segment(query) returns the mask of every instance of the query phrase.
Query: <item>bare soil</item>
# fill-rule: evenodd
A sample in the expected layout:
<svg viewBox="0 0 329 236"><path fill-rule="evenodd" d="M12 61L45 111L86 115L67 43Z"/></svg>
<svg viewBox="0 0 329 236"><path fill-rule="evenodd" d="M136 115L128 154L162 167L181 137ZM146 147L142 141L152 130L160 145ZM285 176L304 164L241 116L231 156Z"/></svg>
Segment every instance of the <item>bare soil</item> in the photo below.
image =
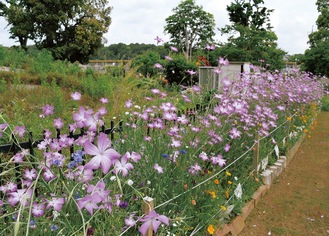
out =
<svg viewBox="0 0 329 236"><path fill-rule="evenodd" d="M249 216L246 221L246 226L239 236L255 235L260 236L270 235L274 236L279 235L297 236L320 235L329 235L329 112L322 112L317 119L317 125L310 138L305 138L299 149L287 167L275 183L273 183L266 195Z"/></svg>

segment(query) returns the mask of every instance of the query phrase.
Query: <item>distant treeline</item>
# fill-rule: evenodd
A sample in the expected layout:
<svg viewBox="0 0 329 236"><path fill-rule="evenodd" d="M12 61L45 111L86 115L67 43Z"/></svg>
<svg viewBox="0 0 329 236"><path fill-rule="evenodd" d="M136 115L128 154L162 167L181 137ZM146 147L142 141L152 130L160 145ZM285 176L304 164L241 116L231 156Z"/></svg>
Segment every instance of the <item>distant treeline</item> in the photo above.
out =
<svg viewBox="0 0 329 236"><path fill-rule="evenodd" d="M165 46L157 46L153 44L136 43L132 43L128 45L123 43L120 43L116 44L112 44L108 46L105 46L101 48L94 54L90 57L91 60L95 59L102 60L109 60L107 59L116 60L129 60L148 51L153 51L158 53L162 56L167 55L168 53L168 48L167 50Z"/></svg>

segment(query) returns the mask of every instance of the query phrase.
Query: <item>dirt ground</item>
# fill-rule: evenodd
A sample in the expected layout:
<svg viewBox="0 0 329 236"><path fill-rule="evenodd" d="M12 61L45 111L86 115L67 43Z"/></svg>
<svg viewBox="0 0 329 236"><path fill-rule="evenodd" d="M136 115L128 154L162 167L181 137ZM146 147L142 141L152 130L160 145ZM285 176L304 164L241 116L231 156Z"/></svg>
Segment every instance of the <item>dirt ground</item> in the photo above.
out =
<svg viewBox="0 0 329 236"><path fill-rule="evenodd" d="M246 226L239 236L254 235L258 236L275 235L303 236L314 235L329 235L329 112L322 112L317 119L318 123L310 138L305 138L300 148L287 167L275 183L273 183L267 194L260 202L246 220Z"/></svg>

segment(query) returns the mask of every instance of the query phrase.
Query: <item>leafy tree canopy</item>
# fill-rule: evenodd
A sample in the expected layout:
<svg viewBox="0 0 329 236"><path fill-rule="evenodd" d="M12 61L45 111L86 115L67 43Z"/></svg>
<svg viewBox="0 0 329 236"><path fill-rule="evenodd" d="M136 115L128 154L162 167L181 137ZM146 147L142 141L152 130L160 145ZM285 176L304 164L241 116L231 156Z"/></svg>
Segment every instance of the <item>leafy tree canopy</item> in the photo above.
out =
<svg viewBox="0 0 329 236"><path fill-rule="evenodd" d="M316 4L318 9L319 15L316 22L317 26L317 31L312 32L309 36L309 40L310 48L305 51L303 65L302 69L309 71L315 74L329 76L329 0L317 0Z"/></svg>
<svg viewBox="0 0 329 236"><path fill-rule="evenodd" d="M185 0L180 3L177 7L173 9L174 14L166 18L166 24L164 29L166 33L170 34L170 43L171 43L182 51L185 55L186 59L191 59L193 49L203 46L208 42L212 42L213 40L215 24L214 16L210 13L203 10L202 6L196 5L194 0Z"/></svg>
<svg viewBox="0 0 329 236"><path fill-rule="evenodd" d="M277 41L277 36L272 30L269 20L270 13L274 11L260 5L265 3L263 0L254 0L250 1L242 0L236 0L226 7L232 24L220 29L222 34L228 34L228 43L222 45L222 46L219 50L221 54L233 61L248 61L254 64L259 64L260 60L268 64L270 69L279 69L283 67L283 57L286 53L286 52L278 48Z"/></svg>
<svg viewBox="0 0 329 236"><path fill-rule="evenodd" d="M52 52L55 59L68 60L72 62L78 61L84 63L88 61L90 55L94 53L103 43L103 34L107 32L111 21L110 15L111 9L108 5L108 0L65 0L61 1L55 0L42 0L38 1L30 0L6 0L0 6L0 16L5 17L10 27L9 33L11 34L11 38L18 39L22 47L26 49L27 40L29 39L34 41L38 48L44 48L48 49Z"/></svg>

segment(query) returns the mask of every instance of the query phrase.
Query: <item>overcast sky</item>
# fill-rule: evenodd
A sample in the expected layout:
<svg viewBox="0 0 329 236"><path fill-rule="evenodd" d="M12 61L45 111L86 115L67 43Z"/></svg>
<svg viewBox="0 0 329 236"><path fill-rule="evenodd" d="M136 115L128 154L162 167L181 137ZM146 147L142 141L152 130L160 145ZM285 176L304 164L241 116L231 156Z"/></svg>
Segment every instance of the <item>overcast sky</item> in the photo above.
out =
<svg viewBox="0 0 329 236"><path fill-rule="evenodd" d="M157 43L154 39L157 35L165 40L168 40L168 35L164 35L165 18L173 14L172 9L180 4L181 0L109 0L110 4L113 8L111 15L112 19L112 23L107 34L104 35L107 40L107 44L123 43L127 44L134 43ZM274 28L274 32L278 35L278 46L290 54L303 53L308 47L308 36L312 29L316 30L316 21L318 14L315 4L316 0L265 0L265 6L270 9L275 9L271 16L271 24ZM217 29L229 24L228 15L225 7L230 4L233 0L196 0L196 4L202 6L204 10L214 15L216 26L216 33L215 40L218 42L226 39L221 37ZM0 18L0 44L4 46L10 46L16 44L15 41L9 39L8 28L4 29L7 24L3 18Z"/></svg>

